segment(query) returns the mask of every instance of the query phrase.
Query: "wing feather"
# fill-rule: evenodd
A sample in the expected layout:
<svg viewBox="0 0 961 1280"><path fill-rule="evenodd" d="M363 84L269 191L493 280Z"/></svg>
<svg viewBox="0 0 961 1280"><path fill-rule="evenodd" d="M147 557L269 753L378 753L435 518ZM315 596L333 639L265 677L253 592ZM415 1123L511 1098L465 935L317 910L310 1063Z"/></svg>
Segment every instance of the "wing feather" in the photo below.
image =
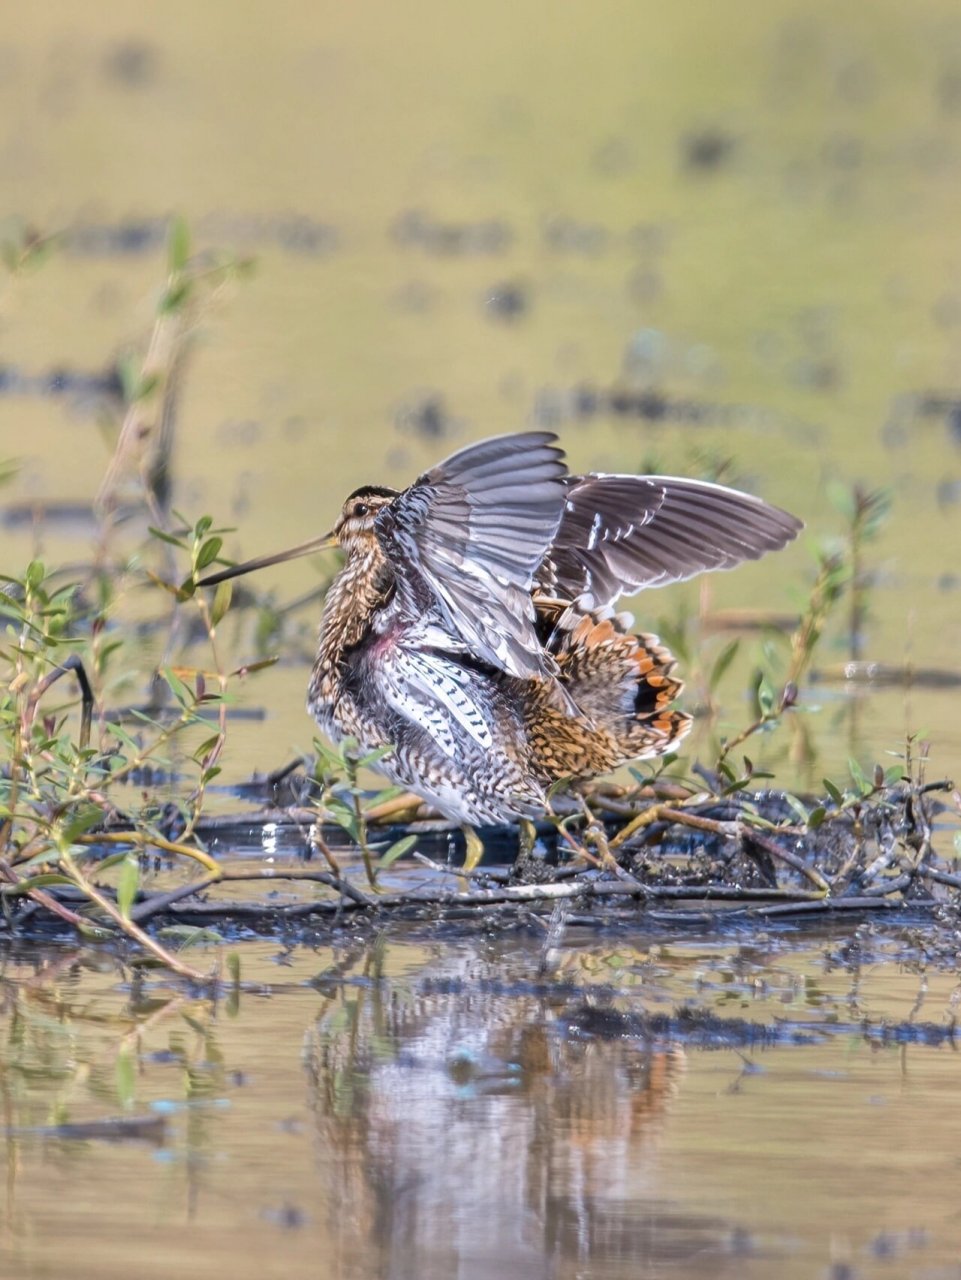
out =
<svg viewBox="0 0 961 1280"><path fill-rule="evenodd" d="M425 588L447 624L479 659L521 678L552 672L552 661L537 639L531 590L534 576L557 533L565 504L567 469L553 432L530 432L488 439L458 452L423 475L380 512L374 525L387 555L398 567L399 590Z"/></svg>
<svg viewBox="0 0 961 1280"><path fill-rule="evenodd" d="M567 599L581 598L591 607L606 607L622 594L688 579L702 572L728 568L780 548L797 536L803 525L796 517L751 495L719 485L680 478L653 476L590 475L570 478L563 515L555 541L536 577L539 588Z"/></svg>

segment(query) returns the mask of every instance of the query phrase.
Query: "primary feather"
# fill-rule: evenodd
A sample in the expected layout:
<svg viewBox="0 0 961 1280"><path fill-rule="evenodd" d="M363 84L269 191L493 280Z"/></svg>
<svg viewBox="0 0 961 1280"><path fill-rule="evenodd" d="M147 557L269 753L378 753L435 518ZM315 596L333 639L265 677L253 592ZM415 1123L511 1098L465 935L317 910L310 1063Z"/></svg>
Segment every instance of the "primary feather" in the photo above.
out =
<svg viewBox="0 0 961 1280"><path fill-rule="evenodd" d="M376 516L375 529L387 557L398 572L398 591L412 594L416 587L410 576L418 577L433 595L442 618L480 659L514 676L540 676L554 668L537 637L531 592L534 576L556 534L563 515L566 490L566 465L553 433L534 432L491 439L463 449L419 478Z"/></svg>

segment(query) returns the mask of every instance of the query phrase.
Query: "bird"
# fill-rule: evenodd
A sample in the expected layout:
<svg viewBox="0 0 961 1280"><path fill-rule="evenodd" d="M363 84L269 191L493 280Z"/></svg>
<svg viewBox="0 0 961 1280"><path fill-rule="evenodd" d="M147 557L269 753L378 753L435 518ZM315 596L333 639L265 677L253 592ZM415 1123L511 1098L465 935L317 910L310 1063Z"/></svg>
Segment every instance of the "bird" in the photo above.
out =
<svg viewBox="0 0 961 1280"><path fill-rule="evenodd" d="M475 866L483 849L477 827L534 820L550 813L550 796L559 784L600 776L629 761L657 757L674 750L691 727L691 716L673 705L682 688L670 650L655 635L635 631L632 614L614 611L618 597L739 564L786 546L804 526L798 518L751 495L713 483L668 476L569 472L557 435L549 431L526 431L484 439L460 449L401 490L367 483L348 495L331 532L285 551L229 567L200 581L208 585L329 546L339 546L345 559L327 592L307 694L307 709L331 740L353 739L366 753L384 749L376 767L464 830L468 865Z"/></svg>

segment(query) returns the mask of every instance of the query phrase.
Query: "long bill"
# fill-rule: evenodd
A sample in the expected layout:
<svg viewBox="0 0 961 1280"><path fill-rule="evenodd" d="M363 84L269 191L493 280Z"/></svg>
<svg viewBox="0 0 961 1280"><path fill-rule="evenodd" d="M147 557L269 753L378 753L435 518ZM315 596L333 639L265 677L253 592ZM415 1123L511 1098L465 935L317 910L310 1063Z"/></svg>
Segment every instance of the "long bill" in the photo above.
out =
<svg viewBox="0 0 961 1280"><path fill-rule="evenodd" d="M304 556L323 549L338 545L338 538L332 532L309 540L290 549L237 564L199 579L198 586L212 586L224 581L264 568Z"/></svg>

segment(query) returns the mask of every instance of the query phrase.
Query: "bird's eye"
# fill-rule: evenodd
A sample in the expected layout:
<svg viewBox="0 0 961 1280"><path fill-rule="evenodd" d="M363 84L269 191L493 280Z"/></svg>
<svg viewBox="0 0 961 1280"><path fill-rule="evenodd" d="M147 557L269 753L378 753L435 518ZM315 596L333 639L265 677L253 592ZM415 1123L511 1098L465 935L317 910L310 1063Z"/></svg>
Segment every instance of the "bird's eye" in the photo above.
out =
<svg viewBox="0 0 961 1280"><path fill-rule="evenodd" d="M365 517L369 512L369 506L364 503L360 502L355 504L353 510L353 514L358 517Z"/></svg>

